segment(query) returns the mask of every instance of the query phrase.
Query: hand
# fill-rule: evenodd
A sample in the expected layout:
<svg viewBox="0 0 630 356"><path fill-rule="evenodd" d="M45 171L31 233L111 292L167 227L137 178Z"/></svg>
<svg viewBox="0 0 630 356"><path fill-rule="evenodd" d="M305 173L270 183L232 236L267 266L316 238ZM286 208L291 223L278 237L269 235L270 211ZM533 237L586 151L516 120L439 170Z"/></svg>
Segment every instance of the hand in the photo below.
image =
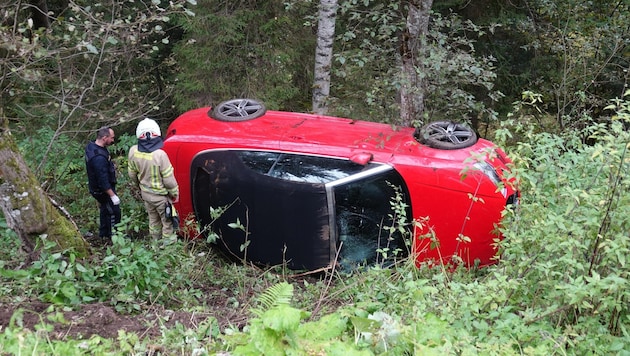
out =
<svg viewBox="0 0 630 356"><path fill-rule="evenodd" d="M111 201L112 201L113 205L118 205L120 204L120 200L118 196L116 195L114 195L110 197Z"/></svg>

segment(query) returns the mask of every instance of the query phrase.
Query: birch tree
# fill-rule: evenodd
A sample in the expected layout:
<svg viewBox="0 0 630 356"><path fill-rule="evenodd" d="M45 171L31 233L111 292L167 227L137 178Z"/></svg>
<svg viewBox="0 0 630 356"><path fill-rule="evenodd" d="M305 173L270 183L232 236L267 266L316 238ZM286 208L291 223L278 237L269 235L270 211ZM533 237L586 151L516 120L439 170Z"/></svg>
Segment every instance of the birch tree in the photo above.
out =
<svg viewBox="0 0 630 356"><path fill-rule="evenodd" d="M330 94L330 90L331 70L333 54L333 46L335 30L336 15L338 4L337 0L321 0L320 4L318 20L317 43L315 56L314 77L312 103L314 113L323 115L327 113L327 100Z"/></svg>

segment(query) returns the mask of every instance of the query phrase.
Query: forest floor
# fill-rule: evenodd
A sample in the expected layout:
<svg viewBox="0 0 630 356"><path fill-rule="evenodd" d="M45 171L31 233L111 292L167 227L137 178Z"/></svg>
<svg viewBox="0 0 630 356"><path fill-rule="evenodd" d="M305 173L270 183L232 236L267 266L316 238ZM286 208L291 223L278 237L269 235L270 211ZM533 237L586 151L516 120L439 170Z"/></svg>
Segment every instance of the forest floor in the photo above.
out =
<svg viewBox="0 0 630 356"><path fill-rule="evenodd" d="M182 324L185 328L195 329L202 322L210 317L223 318L219 323L230 324L230 316L222 312L219 308L213 313L190 312L167 310L159 306L148 308L141 313L132 315L119 313L112 307L104 303L84 304L74 310L60 310L60 308L49 309L50 304L34 301L13 304L0 303L0 325L3 329L9 325L11 318L16 310L24 309L20 321L15 324L31 330L37 330L36 325L45 323L54 327L53 332L48 334L54 339L62 340L75 339L87 339L96 334L107 339L117 339L119 330L137 334L141 339L148 336L150 338L159 337L164 327L168 328L173 327L178 323ZM59 317L58 313L63 313L63 318ZM241 317L233 316L238 319Z"/></svg>
<svg viewBox="0 0 630 356"><path fill-rule="evenodd" d="M228 290L219 286L203 286L202 300L198 300L204 311L192 311L170 310L160 305L146 305L142 307L140 312L132 314L119 312L112 306L106 303L98 303L84 304L71 308L45 303L34 299L11 303L0 302L0 332L11 324L36 331L38 324L52 325L55 329L48 335L52 338L60 340L76 339L87 339L94 335L109 339L117 339L119 330L137 334L142 339L146 337L152 338L160 336L164 328L170 329L178 323L188 329L196 329L199 324L210 318L215 318L221 330L229 326L241 328L247 323L247 311L234 308L226 302L230 300L234 300L235 296ZM96 248L104 248L98 242L89 241ZM22 311L15 315L18 310Z"/></svg>

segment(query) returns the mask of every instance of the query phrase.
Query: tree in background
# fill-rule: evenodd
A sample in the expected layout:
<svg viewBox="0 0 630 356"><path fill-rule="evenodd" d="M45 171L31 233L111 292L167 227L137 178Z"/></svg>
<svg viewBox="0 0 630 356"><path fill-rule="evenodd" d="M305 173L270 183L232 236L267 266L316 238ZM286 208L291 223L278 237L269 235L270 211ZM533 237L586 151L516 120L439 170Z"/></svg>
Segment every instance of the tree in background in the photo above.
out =
<svg viewBox="0 0 630 356"><path fill-rule="evenodd" d="M179 43L175 50L178 69L177 82L174 99L179 112L215 104L234 98L255 98L265 103L268 108L296 111L309 111L311 106L310 90L313 83L313 53L315 46L314 28L311 22L304 26L304 18L307 13L312 17L316 7L306 1L286 6L284 1L277 0L263 1L238 1L200 0L196 8L196 16L181 18L180 23L185 32L185 40Z"/></svg>
<svg viewBox="0 0 630 356"><path fill-rule="evenodd" d="M0 65L2 69L0 80L1 105L18 134L22 131L30 133L41 126L53 127L58 134L85 130L90 131L105 124L116 125L149 115L159 117L171 111L165 101L171 96L172 85L165 80L169 75L169 62L163 52L169 50L173 37L177 34L169 24L171 17L185 12L186 1L110 1L93 4L82 1L67 1L64 7L49 6L42 0L36 12L33 6L23 2L2 5L2 23L9 24L0 28L2 39ZM58 12L47 12L49 27L35 27L43 21L29 21L32 14L46 8L56 8Z"/></svg>
<svg viewBox="0 0 630 356"><path fill-rule="evenodd" d="M327 107L326 102L330 94L330 84L334 35L335 29L336 13L338 4L337 0L321 0L318 18L317 43L315 51L315 61L313 91L313 112L324 115L327 111Z"/></svg>
<svg viewBox="0 0 630 356"><path fill-rule="evenodd" d="M403 125L419 125L426 122L447 119L471 122L473 118L484 117L488 120L496 120L496 114L489 104L502 96L494 90L493 57L476 54L472 35L483 36L489 32L490 27L481 27L462 20L457 14L441 15L435 12L428 13L432 5L428 2L386 2L378 0L362 1L341 1L337 25L339 30L336 39L339 48L336 52L332 83L335 95L331 99L331 111L336 115Z"/></svg>
<svg viewBox="0 0 630 356"><path fill-rule="evenodd" d="M426 72L423 62L417 58L422 53L421 48L426 42L426 36L428 31L430 11L433 3L433 0L413 0L408 2L406 22L402 35L400 48L401 66L400 105L400 122L406 126L412 126L424 111L424 100L426 88L424 76L418 75Z"/></svg>
<svg viewBox="0 0 630 356"><path fill-rule="evenodd" d="M481 0L473 2L455 1L448 6L436 3L436 10L444 16L454 11L464 19L484 28L491 28L492 31L483 36L475 36L477 54L495 58L496 89L504 94L504 98L499 98L495 110L504 115L510 112L513 103L522 99L531 102L532 114L536 116L539 129L554 132L579 129L595 121L609 121L609 113L603 109L610 98L620 97L627 86L630 63L628 53L630 40L629 31L630 3L622 0L609 0L594 2L585 2L569 0L500 1L494 0Z"/></svg>
<svg viewBox="0 0 630 356"><path fill-rule="evenodd" d="M530 80L531 90L541 93L544 106L555 118L555 123L540 122L546 130L560 130L583 127L595 121L609 120L608 113L603 110L609 99L622 96L628 85L630 62L630 3L622 0L608 0L593 2L583 2L567 0L546 1L538 0L530 3L530 19L519 28L527 39L527 49L535 54L532 60Z"/></svg>
<svg viewBox="0 0 630 356"><path fill-rule="evenodd" d="M526 91L540 93L540 124L544 130L561 130L584 127L592 118L597 121L608 120L604 108L607 99L621 96L628 79L629 5L625 1L613 0L596 3L585 3L568 0L552 1L507 1L485 0L474 2L456 0L433 4L424 47L417 47L413 72L408 64L404 75L397 69L403 61L397 49L407 49L405 40L412 38L406 31L415 27L405 20L413 13L413 4L372 0L364 1L348 0L339 2L333 71L329 111L334 115L396 123L422 122L447 119L470 122L482 135L511 109L511 104L522 99L521 94ZM423 107L416 107L416 117L410 119L408 101L402 101L411 87L417 95L423 95ZM554 116L553 122L541 119L547 112ZM412 84L414 74L421 80Z"/></svg>

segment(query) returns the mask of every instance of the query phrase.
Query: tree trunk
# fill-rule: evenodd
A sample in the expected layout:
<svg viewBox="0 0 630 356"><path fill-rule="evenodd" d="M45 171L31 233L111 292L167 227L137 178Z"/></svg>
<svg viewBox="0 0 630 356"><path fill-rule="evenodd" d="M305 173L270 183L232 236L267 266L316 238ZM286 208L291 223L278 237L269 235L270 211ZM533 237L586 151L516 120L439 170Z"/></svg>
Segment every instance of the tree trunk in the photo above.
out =
<svg viewBox="0 0 630 356"><path fill-rule="evenodd" d="M40 28L44 28L48 29L50 26L48 15L48 6L46 0L30 0L31 8L31 17L33 20L33 28L36 30Z"/></svg>
<svg viewBox="0 0 630 356"><path fill-rule="evenodd" d="M429 15L433 0L413 0L409 2L406 26L401 43L401 58L402 62L401 75L402 76L400 94L401 102L400 107L401 123L406 126L411 126L416 120L420 119L424 109L425 84L423 79L417 74L423 70L422 61L416 61L425 36L428 31Z"/></svg>
<svg viewBox="0 0 630 356"><path fill-rule="evenodd" d="M9 228L16 232L21 240L23 250L29 255L26 265L37 258L39 245L37 241L40 237L55 242L60 250L72 248L81 255L89 255L89 246L75 225L55 208L24 161L11 135L6 118L0 116L0 207Z"/></svg>
<svg viewBox="0 0 630 356"><path fill-rule="evenodd" d="M313 95L312 104L314 113L324 115L327 113L328 106L327 101L330 94L330 83L333 47L335 28L337 6L338 4L337 0L321 0L320 5L318 22L317 45L315 59Z"/></svg>

